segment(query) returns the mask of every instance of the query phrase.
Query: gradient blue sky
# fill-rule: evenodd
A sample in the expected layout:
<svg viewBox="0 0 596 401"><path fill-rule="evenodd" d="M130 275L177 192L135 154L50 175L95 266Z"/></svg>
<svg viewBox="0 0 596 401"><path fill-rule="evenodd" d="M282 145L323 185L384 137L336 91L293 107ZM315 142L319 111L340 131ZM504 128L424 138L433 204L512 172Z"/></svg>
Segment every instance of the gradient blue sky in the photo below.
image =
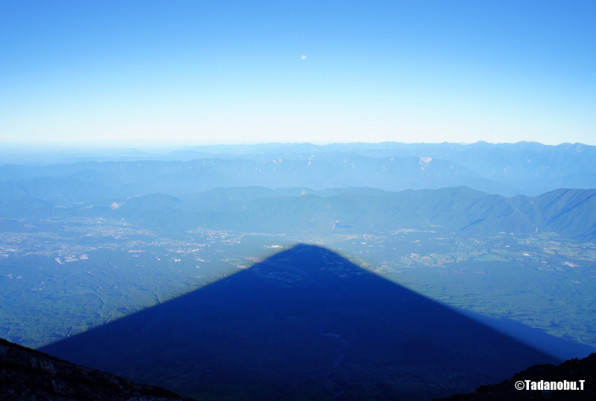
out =
<svg viewBox="0 0 596 401"><path fill-rule="evenodd" d="M40 1L0 0L0 143L133 144L161 143L182 144L274 142L348 142L357 141L444 142L512 142L528 140L552 144L564 142L596 143L596 1L448 1L81 1Z"/></svg>

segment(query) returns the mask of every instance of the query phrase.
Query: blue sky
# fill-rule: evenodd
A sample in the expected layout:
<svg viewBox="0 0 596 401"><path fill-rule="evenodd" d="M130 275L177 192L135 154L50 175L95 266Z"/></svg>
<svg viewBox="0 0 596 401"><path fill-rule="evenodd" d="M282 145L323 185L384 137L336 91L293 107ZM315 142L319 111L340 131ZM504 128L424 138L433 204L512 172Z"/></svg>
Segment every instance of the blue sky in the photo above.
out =
<svg viewBox="0 0 596 401"><path fill-rule="evenodd" d="M0 143L127 144L167 143L176 144L275 142L346 142L357 141L444 142L514 142L525 140L547 143L575 142L596 143L596 1L321 1L38 1L0 0Z"/></svg>

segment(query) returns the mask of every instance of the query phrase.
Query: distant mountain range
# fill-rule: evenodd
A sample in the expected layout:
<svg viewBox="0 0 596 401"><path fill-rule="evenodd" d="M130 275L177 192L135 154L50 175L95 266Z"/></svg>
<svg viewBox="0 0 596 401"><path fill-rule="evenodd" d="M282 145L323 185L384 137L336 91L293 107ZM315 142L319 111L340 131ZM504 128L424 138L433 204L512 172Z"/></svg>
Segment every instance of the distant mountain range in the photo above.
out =
<svg viewBox="0 0 596 401"><path fill-rule="evenodd" d="M293 400L306 399L329 400L423 400L471 390L484 383L499 381L532 364L554 362L553 358L427 298L360 268L333 252L316 246L298 245L249 268L181 297L42 348L44 352L82 364L115 373L133 380L155 384L200 400Z"/></svg>
<svg viewBox="0 0 596 401"><path fill-rule="evenodd" d="M85 153L66 153L62 158L73 162L56 164L61 154L23 154L18 158L18 152L0 154L0 190L30 197L70 201L83 201L100 198L104 195L117 196L135 196L159 192L177 196L221 187L260 186L275 188L292 187L307 187L315 189L353 187L372 187L390 191L399 191L407 189L435 189L444 187L465 186L489 193L511 196L520 194L533 196L560 188L588 189L596 187L596 147L580 144L565 144L549 146L536 143L494 144L479 142L471 145L451 144L410 144L392 143L370 144L338 144L319 146L308 144L277 144L188 148L167 153L120 151ZM14 164L18 160L23 160L22 164Z"/></svg>
<svg viewBox="0 0 596 401"><path fill-rule="evenodd" d="M0 195L0 203L4 220L19 218L78 217L98 216L119 218L164 232L180 232L199 227L236 230L247 232L269 232L273 233L305 231L325 233L340 232L381 232L388 233L401 229L419 229L455 233L459 235L494 235L502 232L520 234L553 233L581 240L593 240L596 236L596 189L559 189L534 197L523 196L507 197L485 193L465 187L456 187L433 190L414 190L391 192L370 188L353 188L314 190L306 188L273 189L262 187L238 187L234 188L220 188L179 197L159 193L126 198L111 198L63 205L61 200L38 198L5 192Z"/></svg>
<svg viewBox="0 0 596 401"><path fill-rule="evenodd" d="M552 146L524 142L515 144L497 144L477 143L469 145L449 144L340 144L321 146L306 144L277 144L191 148L178 152L159 154L128 153L104 154L103 159L82 155L78 162L57 164L0 164L0 206L3 219L62 217L107 215L148 224L163 230L203 226L251 231L324 230L353 227L362 230L389 231L402 228L431 228L460 233L494 234L500 232L528 233L551 232L582 239L594 238L596 230L594 195L596 186L596 147L579 144ZM141 158L130 162L131 154ZM151 155L157 160L144 160ZM116 161L119 154L125 160Z"/></svg>

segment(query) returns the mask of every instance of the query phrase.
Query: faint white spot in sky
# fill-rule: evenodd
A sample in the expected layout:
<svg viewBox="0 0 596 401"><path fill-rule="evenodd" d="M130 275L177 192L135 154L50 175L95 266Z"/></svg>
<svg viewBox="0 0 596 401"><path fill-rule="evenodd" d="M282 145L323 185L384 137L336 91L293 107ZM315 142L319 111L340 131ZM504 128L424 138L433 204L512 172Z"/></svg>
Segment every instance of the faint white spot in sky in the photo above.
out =
<svg viewBox="0 0 596 401"><path fill-rule="evenodd" d="M303 61L307 59L307 55L303 54L302 56L301 54L301 60L303 60Z"/></svg>

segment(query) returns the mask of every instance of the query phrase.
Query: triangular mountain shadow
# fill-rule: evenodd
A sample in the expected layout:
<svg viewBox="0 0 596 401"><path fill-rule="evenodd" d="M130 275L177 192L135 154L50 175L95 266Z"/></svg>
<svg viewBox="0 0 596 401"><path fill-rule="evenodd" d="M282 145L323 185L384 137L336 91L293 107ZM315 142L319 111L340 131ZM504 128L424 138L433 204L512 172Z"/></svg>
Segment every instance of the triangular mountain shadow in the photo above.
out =
<svg viewBox="0 0 596 401"><path fill-rule="evenodd" d="M201 400L422 400L456 393L471 392L481 384L501 381L533 364L555 362L551 357L458 313L447 307L362 269L335 253L316 246L298 245L248 269L173 300L43 348L44 352L81 364L108 371L141 382L155 384Z"/></svg>

